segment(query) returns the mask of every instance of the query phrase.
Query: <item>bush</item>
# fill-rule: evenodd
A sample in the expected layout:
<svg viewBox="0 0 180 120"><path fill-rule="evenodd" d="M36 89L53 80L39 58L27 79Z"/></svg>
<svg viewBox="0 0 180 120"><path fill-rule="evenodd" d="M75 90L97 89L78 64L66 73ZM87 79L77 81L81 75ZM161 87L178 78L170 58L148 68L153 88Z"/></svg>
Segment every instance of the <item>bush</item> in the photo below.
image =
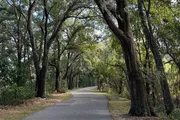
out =
<svg viewBox="0 0 180 120"><path fill-rule="evenodd" d="M165 118L165 120L180 120L180 108L175 108L172 113L168 116L167 115L166 113L165 115L165 111L160 112L159 115L161 118Z"/></svg>
<svg viewBox="0 0 180 120"><path fill-rule="evenodd" d="M15 84L14 84L10 86L2 87L0 90L0 104L3 105L17 104L22 102L23 100L28 99L34 97L35 93L36 92L32 92L34 91L34 86L32 89L32 85L27 85L19 87Z"/></svg>
<svg viewBox="0 0 180 120"><path fill-rule="evenodd" d="M174 110L170 116L169 117L170 120L180 120L180 108L178 108L174 109Z"/></svg>
<svg viewBox="0 0 180 120"><path fill-rule="evenodd" d="M130 94L128 90L126 89L124 89L120 96L124 98L130 99Z"/></svg>

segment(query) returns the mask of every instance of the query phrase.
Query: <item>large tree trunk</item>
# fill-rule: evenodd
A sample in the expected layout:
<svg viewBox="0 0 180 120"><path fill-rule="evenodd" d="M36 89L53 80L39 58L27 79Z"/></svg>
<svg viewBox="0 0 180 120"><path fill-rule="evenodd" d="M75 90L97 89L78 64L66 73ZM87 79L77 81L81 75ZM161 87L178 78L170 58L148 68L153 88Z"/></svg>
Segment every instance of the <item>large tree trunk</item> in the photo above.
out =
<svg viewBox="0 0 180 120"><path fill-rule="evenodd" d="M146 94L145 90L145 86L144 79L143 79L141 71L139 69L137 57L137 54L135 50L134 43L132 39L130 40L129 38L129 43L124 45L122 45L122 46L124 53L125 60L128 76L129 79L128 84L130 89L131 101L131 108L129 112L129 114L133 115L142 116L147 115L151 115L150 107L148 103Z"/></svg>
<svg viewBox="0 0 180 120"><path fill-rule="evenodd" d="M146 24L146 20L143 10L143 2L145 1L141 0L138 0L138 4L139 14L141 19L141 23L143 28L143 31L146 37L146 41L147 40L154 57L156 65L157 70L160 72L160 80L161 88L163 95L164 103L167 115L171 113L173 109L173 105L171 95L170 93L168 84L166 76L164 71L164 67L163 64L162 59L158 50L158 48L155 40L153 36L150 24L150 22L151 21L147 20L148 23L148 25ZM149 19L148 16L147 14L147 18L148 20ZM148 12L150 12L149 10ZM150 11L150 8L149 9Z"/></svg>
<svg viewBox="0 0 180 120"><path fill-rule="evenodd" d="M38 78L37 76L36 82L37 80L37 88L36 97L46 98L44 97L46 97L45 90L45 82L46 84L45 77L46 75L45 68L44 68L40 70L40 74Z"/></svg>
<svg viewBox="0 0 180 120"><path fill-rule="evenodd" d="M145 90L145 85L144 80L142 76L141 70L139 68L139 62L137 58L137 55L133 38L130 25L129 16L126 10L127 5L126 7L127 1L125 0L116 0L117 9L115 15L107 8L104 0L95 0L95 1L99 8L101 12L109 27L116 36L120 42L122 47L128 76L128 83L130 91L131 99L131 107L129 113L129 114L137 116L151 116L150 104L148 103L147 96ZM112 14L116 18L118 22L118 26L116 25L112 19Z"/></svg>
<svg viewBox="0 0 180 120"><path fill-rule="evenodd" d="M39 77L37 77L37 82L38 80L37 84L38 82L37 86L37 90L36 97L42 97L42 98L46 97L45 90L46 92L46 79L45 81L47 69L48 63L48 54L46 48L44 51L44 54L42 62L42 67L39 72L40 72L39 75Z"/></svg>
<svg viewBox="0 0 180 120"><path fill-rule="evenodd" d="M47 31L48 33L47 28L48 18L49 14L48 14L46 6L47 2L47 1L44 0L43 2L44 10L44 15L45 19L44 20L44 31L42 35L44 41L44 45L42 61L42 66L39 72L40 72L39 74L40 76L38 80L36 81L39 81L37 85L37 90L36 97L42 97L42 98L46 97L46 92L45 94L46 88L46 75L48 64L48 56L49 48L47 44L48 44L47 37L48 34Z"/></svg>

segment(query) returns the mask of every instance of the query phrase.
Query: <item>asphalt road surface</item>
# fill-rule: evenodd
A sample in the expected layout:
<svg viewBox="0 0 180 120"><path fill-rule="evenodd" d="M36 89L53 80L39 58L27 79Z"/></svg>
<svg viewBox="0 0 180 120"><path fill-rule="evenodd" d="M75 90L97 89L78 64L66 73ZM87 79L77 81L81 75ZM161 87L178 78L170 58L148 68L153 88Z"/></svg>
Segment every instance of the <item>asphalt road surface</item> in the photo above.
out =
<svg viewBox="0 0 180 120"><path fill-rule="evenodd" d="M71 92L73 96L72 98L56 104L50 107L45 108L45 109L35 113L27 117L22 119L23 120L113 120L113 119L109 112L108 107L108 101L106 97L102 95L100 95L92 92L90 91L96 87L88 87L86 88L79 89Z"/></svg>

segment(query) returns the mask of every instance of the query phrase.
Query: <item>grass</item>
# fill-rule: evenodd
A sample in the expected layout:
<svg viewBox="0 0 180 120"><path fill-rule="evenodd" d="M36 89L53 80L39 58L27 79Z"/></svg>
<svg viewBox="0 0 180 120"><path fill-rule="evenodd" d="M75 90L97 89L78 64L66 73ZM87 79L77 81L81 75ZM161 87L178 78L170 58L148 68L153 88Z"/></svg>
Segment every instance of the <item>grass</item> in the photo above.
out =
<svg viewBox="0 0 180 120"><path fill-rule="evenodd" d="M14 106L0 106L0 120L19 120L24 117L29 115L35 112L45 108L46 107L53 105L53 104L67 99L73 96L69 93L71 92L66 92L68 93L58 94L52 94L46 98L35 98L24 101L22 104Z"/></svg>
<svg viewBox="0 0 180 120"><path fill-rule="evenodd" d="M160 120L160 118L154 117L139 117L129 116L128 114L130 107L130 100L129 100L125 98L120 97L116 94L110 94L106 92L102 92L94 89L93 92L98 93L96 94L101 94L107 96L109 100L108 105L109 110L114 120Z"/></svg>

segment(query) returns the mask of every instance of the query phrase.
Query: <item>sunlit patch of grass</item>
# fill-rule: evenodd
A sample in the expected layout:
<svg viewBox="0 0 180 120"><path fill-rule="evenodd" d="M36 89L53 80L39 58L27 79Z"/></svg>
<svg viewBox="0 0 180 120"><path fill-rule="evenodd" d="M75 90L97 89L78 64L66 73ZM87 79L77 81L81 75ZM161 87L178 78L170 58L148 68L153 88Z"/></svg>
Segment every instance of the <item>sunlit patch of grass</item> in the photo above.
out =
<svg viewBox="0 0 180 120"><path fill-rule="evenodd" d="M130 108L130 100L124 98L120 98L118 95L114 94L106 94L106 95L109 99L109 105L108 103L109 109L110 113L111 111L112 116L114 119L115 120L119 120L119 116L123 114L127 114Z"/></svg>
<svg viewBox="0 0 180 120"><path fill-rule="evenodd" d="M110 94L104 91L98 91L97 89L93 89L95 90L91 90L97 94L101 94L107 96L109 100L108 105L110 113L111 111L112 116L114 119L115 120L119 120L119 114L127 114L130 108L130 102L129 100L124 98L120 98L117 94Z"/></svg>
<svg viewBox="0 0 180 120"><path fill-rule="evenodd" d="M103 91L100 91L95 88L96 89L91 90L91 91L96 93L97 94L107 95L107 92Z"/></svg>
<svg viewBox="0 0 180 120"><path fill-rule="evenodd" d="M131 101L120 101L116 100L118 101L109 101L109 110L113 112L124 114L127 114L130 108L130 104L129 106L130 102Z"/></svg>
<svg viewBox="0 0 180 120"><path fill-rule="evenodd" d="M128 114L130 107L130 100L129 100L125 98L119 97L119 95L117 94L110 94L106 92L102 92L95 89L93 90L92 91L98 94L101 94L107 96L109 100L108 104L109 110L114 120L163 120L157 117L139 117L129 116Z"/></svg>
<svg viewBox="0 0 180 120"><path fill-rule="evenodd" d="M58 94L52 94L46 98L35 98L24 101L23 104L22 104L15 106L0 106L0 120L19 120L24 117L33 113L34 112L38 111L45 108L46 107L53 105L54 103L61 102L63 100L65 100L73 96L69 93L71 92L66 92L68 93Z"/></svg>

